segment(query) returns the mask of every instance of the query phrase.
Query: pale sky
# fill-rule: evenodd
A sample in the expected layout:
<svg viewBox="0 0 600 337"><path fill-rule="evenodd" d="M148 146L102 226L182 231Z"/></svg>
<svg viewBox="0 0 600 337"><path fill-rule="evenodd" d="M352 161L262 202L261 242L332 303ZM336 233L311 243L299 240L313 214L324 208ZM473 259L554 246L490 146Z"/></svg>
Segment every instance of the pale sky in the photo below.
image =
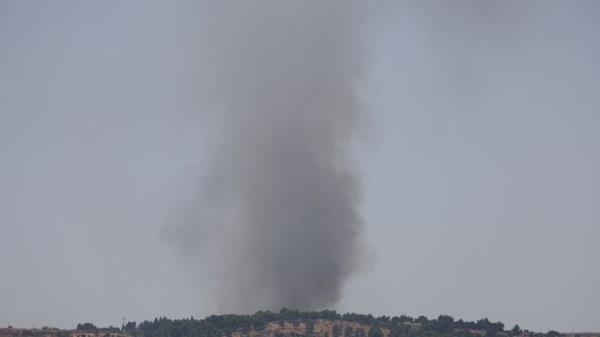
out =
<svg viewBox="0 0 600 337"><path fill-rule="evenodd" d="M535 330L600 331L600 32L600 3L594 0L550 1L414 1L376 1L366 48L371 54L361 92L366 116L356 155L365 196L361 207L367 226L370 262L348 284L337 310L390 315L448 315L471 320L485 317ZM164 315L171 317L202 316L212 313L159 231L172 218L210 160L208 118L199 108L197 16L203 1L22 1L0 0L0 325L72 327L79 322L90 321L102 325L119 325L122 316L138 321Z"/></svg>

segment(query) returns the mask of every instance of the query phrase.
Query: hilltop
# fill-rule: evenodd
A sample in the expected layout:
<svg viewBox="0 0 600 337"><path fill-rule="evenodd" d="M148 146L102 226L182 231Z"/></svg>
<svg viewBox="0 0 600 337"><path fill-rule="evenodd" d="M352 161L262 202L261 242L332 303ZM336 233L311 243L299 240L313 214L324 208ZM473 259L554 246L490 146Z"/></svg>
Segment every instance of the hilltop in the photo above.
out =
<svg viewBox="0 0 600 337"><path fill-rule="evenodd" d="M141 322L138 326L131 322L129 331L133 336L148 337L212 337L216 336L239 337L421 337L425 336L430 337L558 337L558 332L550 332L546 334L524 331L518 326L506 331L503 323L490 321L486 318L473 322L459 320L455 321L453 317L444 314L433 320L423 316L416 318L404 315L391 317L387 316L374 317L370 315L352 313L340 314L332 310L302 312L283 308L279 313L260 311L252 315L213 315L201 320L190 319L174 320L163 318Z"/></svg>
<svg viewBox="0 0 600 337"><path fill-rule="evenodd" d="M518 324L507 330L502 322L493 322L486 318L475 321L456 320L448 315L441 315L433 319L422 316L415 318L406 315L390 317L350 313L342 314L330 310L318 311L299 311L283 309L279 312L261 311L251 315L214 315L201 319L190 318L182 319L155 318L153 321L129 322L120 329L115 327L99 328L91 323L79 324L75 330L61 330L48 328L38 330L10 329L0 329L0 337L600 337L600 334L591 333L583 334L562 334L555 331L543 332L535 332L521 329Z"/></svg>

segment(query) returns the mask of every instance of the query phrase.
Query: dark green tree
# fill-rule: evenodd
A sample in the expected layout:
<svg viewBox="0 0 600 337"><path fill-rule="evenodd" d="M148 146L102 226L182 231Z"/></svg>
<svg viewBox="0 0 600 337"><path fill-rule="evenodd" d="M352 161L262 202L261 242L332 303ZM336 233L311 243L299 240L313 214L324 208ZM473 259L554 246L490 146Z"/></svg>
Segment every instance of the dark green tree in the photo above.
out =
<svg viewBox="0 0 600 337"><path fill-rule="evenodd" d="M76 330L94 332L98 330L98 328L93 324L88 322L86 323L81 323L77 325Z"/></svg>
<svg viewBox="0 0 600 337"><path fill-rule="evenodd" d="M369 329L368 337L384 337L384 335L382 331L379 327L371 327L373 328Z"/></svg>

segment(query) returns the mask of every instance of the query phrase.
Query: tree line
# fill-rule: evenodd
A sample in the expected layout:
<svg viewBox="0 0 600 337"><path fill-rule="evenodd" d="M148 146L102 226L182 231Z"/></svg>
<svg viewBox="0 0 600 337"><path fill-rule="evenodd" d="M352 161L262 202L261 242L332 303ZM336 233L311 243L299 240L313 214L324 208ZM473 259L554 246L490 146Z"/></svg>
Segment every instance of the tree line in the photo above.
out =
<svg viewBox="0 0 600 337"><path fill-rule="evenodd" d="M127 322L120 330L114 327L98 328L90 323L79 324L76 330L103 332L123 332L136 337L217 337L228 336L235 332L243 333L252 330L261 330L270 322L305 322L308 328L306 336L293 336L297 337L383 337L382 329L387 329L391 337L513 337L518 336L541 337L559 337L560 333L553 331L546 333L535 333L522 329L517 325L506 331L503 322L493 322L486 318L474 321L455 320L451 315L441 315L436 318L430 319L425 316L413 317L405 315L391 317L387 316L376 317L372 315L351 313L340 314L333 310L313 311L303 311L283 309L279 312L259 311L251 315L212 315L202 319L197 319L193 317L181 319L171 319L164 317L156 318L150 321L137 322ZM312 329L315 320L347 321L366 325L371 327L368 336L363 336L361 332L344 330L334 326L333 336L314 336Z"/></svg>

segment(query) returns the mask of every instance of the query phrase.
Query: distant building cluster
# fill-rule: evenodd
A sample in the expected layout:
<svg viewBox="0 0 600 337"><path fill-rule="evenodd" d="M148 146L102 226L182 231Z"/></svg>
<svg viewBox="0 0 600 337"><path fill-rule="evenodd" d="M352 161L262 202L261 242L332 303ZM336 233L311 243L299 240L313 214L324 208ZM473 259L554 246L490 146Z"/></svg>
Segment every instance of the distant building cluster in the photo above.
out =
<svg viewBox="0 0 600 337"><path fill-rule="evenodd" d="M30 329L21 329L9 327L7 328L0 328L0 337L131 337L129 334L100 331L90 331L68 330L62 330L54 328Z"/></svg>
<svg viewBox="0 0 600 337"><path fill-rule="evenodd" d="M74 330L76 331L72 331L67 335L70 337L131 337L130 335L122 333L108 332L104 332L100 331L96 332L84 331L80 331Z"/></svg>

